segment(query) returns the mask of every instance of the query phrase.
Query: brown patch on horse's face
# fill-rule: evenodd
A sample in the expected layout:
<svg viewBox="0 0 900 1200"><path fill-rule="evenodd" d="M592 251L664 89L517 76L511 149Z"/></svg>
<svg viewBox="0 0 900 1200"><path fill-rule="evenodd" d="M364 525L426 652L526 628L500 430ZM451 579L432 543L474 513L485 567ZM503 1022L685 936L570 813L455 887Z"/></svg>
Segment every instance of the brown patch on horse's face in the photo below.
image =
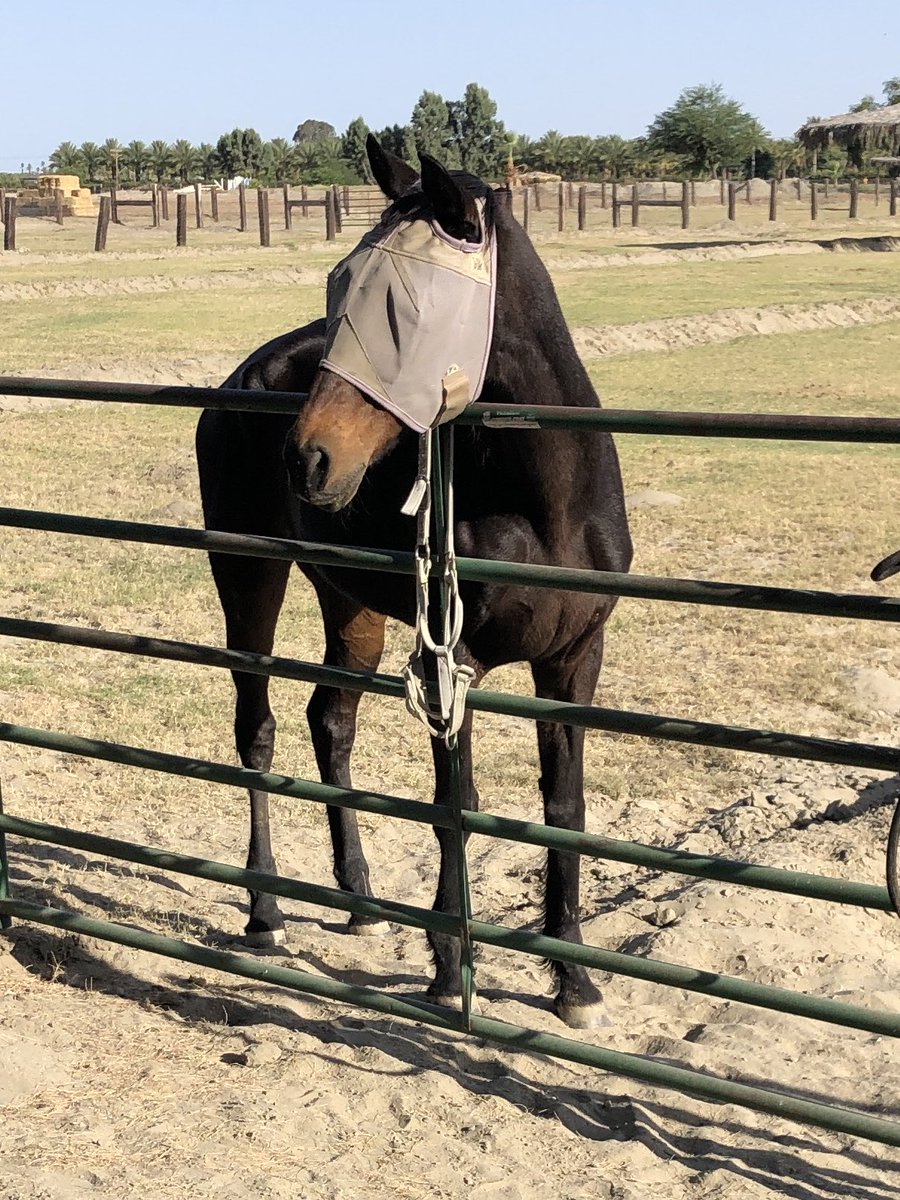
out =
<svg viewBox="0 0 900 1200"><path fill-rule="evenodd" d="M357 388L331 371L320 370L313 381L308 400L286 439L285 458L292 488L304 501L333 513L346 506L355 496L367 468L393 444L404 427L392 415L369 402Z"/></svg>

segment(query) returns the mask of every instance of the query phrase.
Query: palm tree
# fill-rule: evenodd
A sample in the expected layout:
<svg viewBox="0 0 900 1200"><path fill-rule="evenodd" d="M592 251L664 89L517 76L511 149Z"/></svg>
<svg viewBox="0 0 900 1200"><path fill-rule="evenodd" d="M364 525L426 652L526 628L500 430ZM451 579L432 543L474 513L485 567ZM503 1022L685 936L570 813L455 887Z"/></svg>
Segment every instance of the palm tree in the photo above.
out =
<svg viewBox="0 0 900 1200"><path fill-rule="evenodd" d="M276 183L291 182L296 174L296 147L285 139L280 137L272 140L268 145L268 155L272 180Z"/></svg>
<svg viewBox="0 0 900 1200"><path fill-rule="evenodd" d="M595 139L596 152L602 160L604 165L604 173L610 175L615 179L619 179L630 170L632 158L632 148L630 143L618 135L609 135Z"/></svg>
<svg viewBox="0 0 900 1200"><path fill-rule="evenodd" d="M58 146L52 153L49 160L49 166L52 172L63 174L80 176L84 167L83 158L77 146L68 140Z"/></svg>
<svg viewBox="0 0 900 1200"><path fill-rule="evenodd" d="M208 143L201 143L196 149L198 169L204 181L210 181L219 177L222 173L221 160L215 147Z"/></svg>
<svg viewBox="0 0 900 1200"><path fill-rule="evenodd" d="M135 183L139 185L144 179L149 161L149 154L147 146L140 140L132 140L122 153L122 162L130 172Z"/></svg>
<svg viewBox="0 0 900 1200"><path fill-rule="evenodd" d="M179 176L182 184L185 185L197 173L198 165L198 154L196 149L187 139L179 139L170 147L170 156L172 167Z"/></svg>
<svg viewBox="0 0 900 1200"><path fill-rule="evenodd" d="M157 183L162 183L168 174L171 166L171 148L168 143L162 140L153 140L147 148L148 158L148 166Z"/></svg>
<svg viewBox="0 0 900 1200"><path fill-rule="evenodd" d="M566 174L572 178L583 179L590 174L594 159L594 142L590 137L578 135L563 137L560 155Z"/></svg>
<svg viewBox="0 0 900 1200"><path fill-rule="evenodd" d="M84 168L87 183L97 182L104 159L103 150L93 142L85 142L80 146L79 151Z"/></svg>
<svg viewBox="0 0 900 1200"><path fill-rule="evenodd" d="M564 138L557 130L549 130L539 140L536 147L537 159L541 169L548 172L558 173L562 165L562 154Z"/></svg>

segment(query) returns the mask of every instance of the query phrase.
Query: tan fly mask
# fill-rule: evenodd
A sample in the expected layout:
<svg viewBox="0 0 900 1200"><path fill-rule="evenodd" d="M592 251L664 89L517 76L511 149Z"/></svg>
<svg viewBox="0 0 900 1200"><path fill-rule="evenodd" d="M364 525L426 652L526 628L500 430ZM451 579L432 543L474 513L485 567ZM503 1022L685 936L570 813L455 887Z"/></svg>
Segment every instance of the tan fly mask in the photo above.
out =
<svg viewBox="0 0 900 1200"><path fill-rule="evenodd" d="M325 353L320 366L341 376L410 428L420 433L455 418L482 390L492 337L496 286L496 241L484 218L484 200L475 200L483 238L476 244L450 237L435 220L409 219L393 214L386 216L329 275L327 287L327 327Z"/></svg>

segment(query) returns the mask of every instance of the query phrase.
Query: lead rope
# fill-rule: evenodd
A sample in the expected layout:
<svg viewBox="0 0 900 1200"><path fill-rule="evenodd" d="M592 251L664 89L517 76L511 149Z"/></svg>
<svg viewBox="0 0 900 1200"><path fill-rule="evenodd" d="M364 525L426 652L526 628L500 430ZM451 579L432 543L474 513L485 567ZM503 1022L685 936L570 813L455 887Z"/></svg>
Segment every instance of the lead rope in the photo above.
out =
<svg viewBox="0 0 900 1200"><path fill-rule="evenodd" d="M415 563L416 606L415 647L403 672L407 710L425 725L433 737L442 739L449 748L454 742L465 715L466 696L474 675L472 668L455 660L455 652L461 636L463 615L455 556L452 469L452 429L448 431L448 460L443 471L438 461L439 496L434 495L435 459L439 454L433 429L428 429L420 436L417 478L402 511L407 516L417 515ZM437 557L442 595L442 642L435 642L429 626L429 583L432 566L430 539L433 509L439 518L436 531L441 542ZM426 678L424 651L434 655L436 675L432 682Z"/></svg>

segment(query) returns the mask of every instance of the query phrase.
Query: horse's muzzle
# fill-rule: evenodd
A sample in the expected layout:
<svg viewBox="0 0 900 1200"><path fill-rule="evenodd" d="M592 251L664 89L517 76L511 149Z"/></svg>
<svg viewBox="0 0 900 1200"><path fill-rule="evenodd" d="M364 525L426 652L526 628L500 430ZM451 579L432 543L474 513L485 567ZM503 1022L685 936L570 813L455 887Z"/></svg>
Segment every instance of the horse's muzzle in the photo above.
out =
<svg viewBox="0 0 900 1200"><path fill-rule="evenodd" d="M336 481L331 478L331 459L326 449L315 443L298 446L293 438L289 436L284 449L284 458L292 492L305 502L329 512L337 512L348 504L356 493L364 473L364 467Z"/></svg>

